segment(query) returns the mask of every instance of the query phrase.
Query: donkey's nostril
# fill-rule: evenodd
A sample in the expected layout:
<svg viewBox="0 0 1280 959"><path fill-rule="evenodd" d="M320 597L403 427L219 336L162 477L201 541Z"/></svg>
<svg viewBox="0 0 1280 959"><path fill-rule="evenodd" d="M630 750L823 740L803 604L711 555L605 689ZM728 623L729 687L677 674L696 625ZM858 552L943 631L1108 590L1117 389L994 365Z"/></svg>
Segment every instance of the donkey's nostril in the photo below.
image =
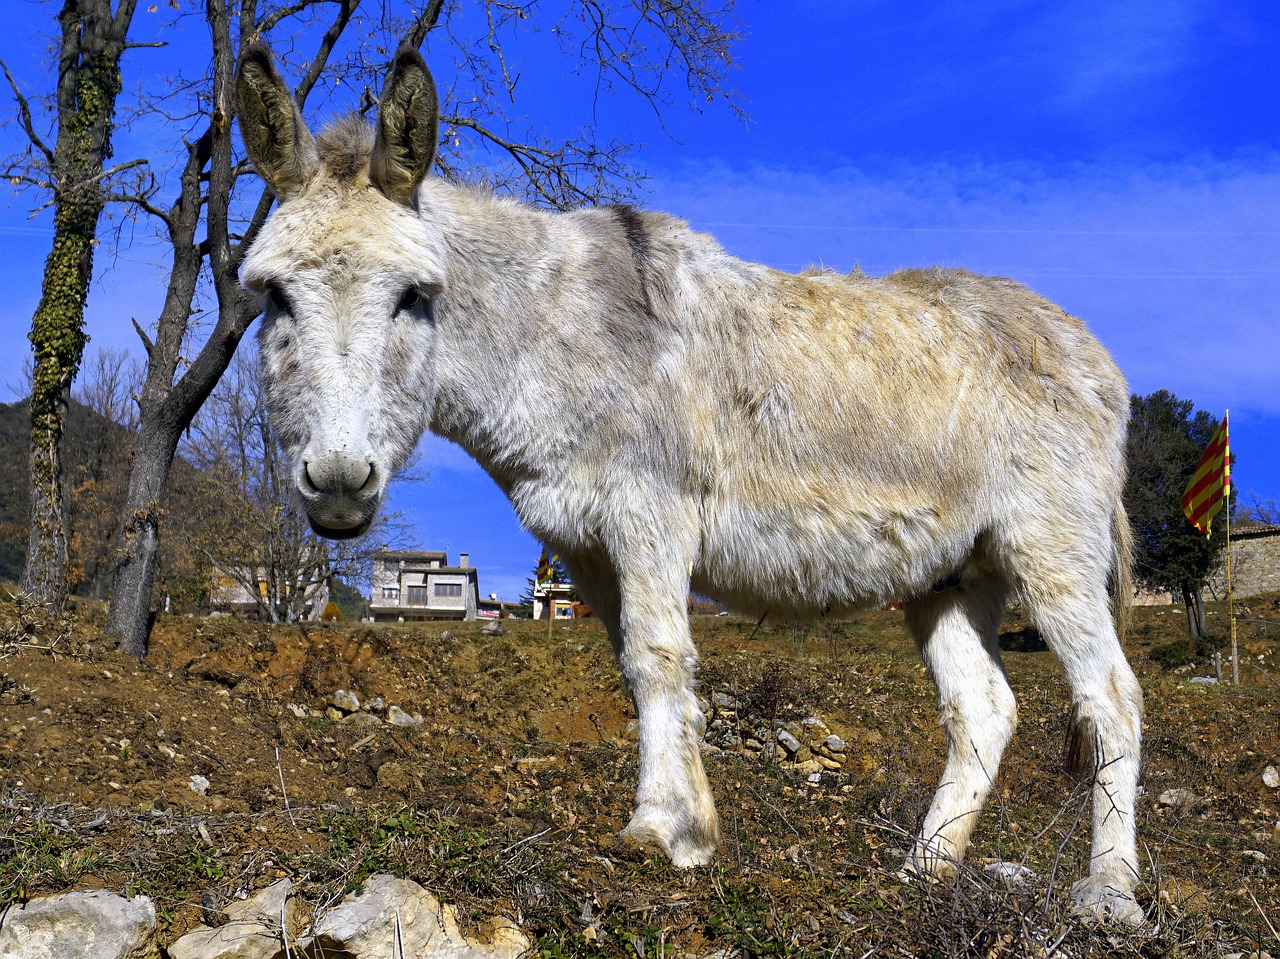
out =
<svg viewBox="0 0 1280 959"><path fill-rule="evenodd" d="M378 479L378 473L374 462L368 462L368 473L365 481L360 487L358 491L362 493L368 492L372 492L374 487L376 487Z"/></svg>
<svg viewBox="0 0 1280 959"><path fill-rule="evenodd" d="M305 492L314 493L319 493L320 491L311 476L309 470L309 464L304 462L301 477L301 485Z"/></svg>

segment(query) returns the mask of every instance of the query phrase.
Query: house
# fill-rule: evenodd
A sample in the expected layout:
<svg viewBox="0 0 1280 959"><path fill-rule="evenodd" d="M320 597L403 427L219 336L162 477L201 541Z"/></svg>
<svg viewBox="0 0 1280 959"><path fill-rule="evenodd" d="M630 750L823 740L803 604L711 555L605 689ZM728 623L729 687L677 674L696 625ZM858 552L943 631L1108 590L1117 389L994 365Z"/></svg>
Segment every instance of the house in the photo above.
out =
<svg viewBox="0 0 1280 959"><path fill-rule="evenodd" d="M500 600L496 594L490 593L487 598L481 598L478 603L477 618L493 620L510 618L516 610L520 609L520 604Z"/></svg>
<svg viewBox="0 0 1280 959"><path fill-rule="evenodd" d="M469 565L469 554L461 553L457 566L450 566L445 551L384 550L373 553L374 566L370 604L370 612L375 622L406 622L443 619L472 620L477 618L479 606L477 570Z"/></svg>
<svg viewBox="0 0 1280 959"><path fill-rule="evenodd" d="M545 619L552 615L557 619L574 619L574 588L571 583L538 583L533 590L533 620Z"/></svg>
<svg viewBox="0 0 1280 959"><path fill-rule="evenodd" d="M252 619L262 618L263 605L274 602L269 596L270 586L265 568L258 568L254 577L249 575L247 566L226 568L214 566L210 575L209 603L211 615L237 615ZM318 621L331 598L327 571L315 570L304 590L301 608L294 611L300 621ZM282 616L285 607L292 605L289 601L290 593L273 598ZM256 599L250 586L256 579L257 595ZM289 584L281 584L287 590Z"/></svg>

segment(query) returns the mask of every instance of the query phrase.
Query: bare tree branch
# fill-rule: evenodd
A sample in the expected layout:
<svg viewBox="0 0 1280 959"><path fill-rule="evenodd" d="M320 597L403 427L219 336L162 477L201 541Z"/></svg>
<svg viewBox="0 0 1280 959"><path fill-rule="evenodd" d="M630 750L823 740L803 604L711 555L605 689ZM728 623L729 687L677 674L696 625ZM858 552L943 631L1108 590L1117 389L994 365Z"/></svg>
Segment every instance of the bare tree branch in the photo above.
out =
<svg viewBox="0 0 1280 959"><path fill-rule="evenodd" d="M42 153L49 168L54 167L54 153L37 133L35 129L28 99L20 90L6 63L0 60L0 65L18 103L22 127L31 143Z"/></svg>
<svg viewBox="0 0 1280 959"><path fill-rule="evenodd" d="M444 6L444 0L430 0L403 36L401 42L415 49L420 48L426 37L437 25Z"/></svg>

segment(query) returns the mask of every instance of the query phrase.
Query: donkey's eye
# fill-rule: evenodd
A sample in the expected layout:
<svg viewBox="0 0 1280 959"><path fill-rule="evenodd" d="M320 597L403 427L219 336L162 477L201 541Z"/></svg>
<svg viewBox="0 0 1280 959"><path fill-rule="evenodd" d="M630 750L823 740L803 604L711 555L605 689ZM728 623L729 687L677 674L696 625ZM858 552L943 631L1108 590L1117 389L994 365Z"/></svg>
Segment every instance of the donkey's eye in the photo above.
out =
<svg viewBox="0 0 1280 959"><path fill-rule="evenodd" d="M291 313L291 306L288 299L282 290L277 285L271 285L266 289L267 296L271 304L276 310L287 313Z"/></svg>
<svg viewBox="0 0 1280 959"><path fill-rule="evenodd" d="M397 304L395 310L397 314L404 311L412 309L420 303L421 299L421 295L417 289L411 288L404 292Z"/></svg>

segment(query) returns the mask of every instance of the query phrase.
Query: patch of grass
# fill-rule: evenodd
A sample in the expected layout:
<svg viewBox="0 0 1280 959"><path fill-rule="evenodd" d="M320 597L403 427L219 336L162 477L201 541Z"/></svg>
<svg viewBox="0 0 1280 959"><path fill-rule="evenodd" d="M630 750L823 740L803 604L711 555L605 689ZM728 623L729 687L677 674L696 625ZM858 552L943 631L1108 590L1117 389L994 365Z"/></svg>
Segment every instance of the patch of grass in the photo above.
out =
<svg viewBox="0 0 1280 959"><path fill-rule="evenodd" d="M25 899L34 893L49 888L67 888L115 863L110 855L86 846L82 837L69 827L57 826L45 821L23 817L12 817L0 823L0 902Z"/></svg>
<svg viewBox="0 0 1280 959"><path fill-rule="evenodd" d="M383 872L415 880L429 888L446 889L455 900L513 895L513 889L547 868L546 850L523 852L528 843L499 839L485 828L466 824L457 817L438 812L421 812L402 805L388 809L363 809L325 815L320 827L328 839L328 852L298 863L317 877L340 878L346 892L359 887L368 876Z"/></svg>

